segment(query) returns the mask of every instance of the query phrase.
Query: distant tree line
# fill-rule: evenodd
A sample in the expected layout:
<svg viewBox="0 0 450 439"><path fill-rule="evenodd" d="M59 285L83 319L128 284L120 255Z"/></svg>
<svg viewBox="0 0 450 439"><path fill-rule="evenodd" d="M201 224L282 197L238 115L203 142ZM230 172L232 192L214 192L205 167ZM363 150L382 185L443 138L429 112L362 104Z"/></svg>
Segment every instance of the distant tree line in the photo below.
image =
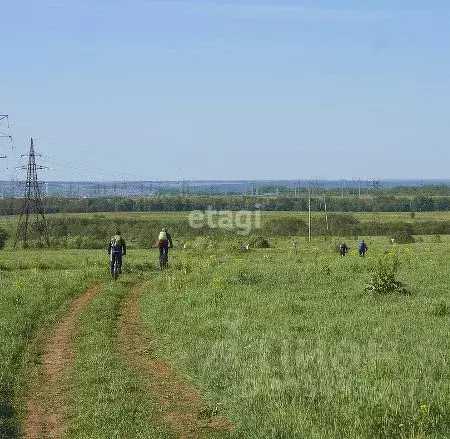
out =
<svg viewBox="0 0 450 439"><path fill-rule="evenodd" d="M82 213L105 212L154 212L158 211L177 212L196 210L203 210L211 208L217 210L251 210L260 209L264 211L294 211L303 212L308 210L309 196L301 195L296 197L284 196L233 196L153 196L137 198L123 197L82 198L52 197L45 198L44 205L47 213ZM323 196L311 196L311 210L316 211L325 211L325 206L329 212L427 212L450 211L450 196L397 196L384 194L376 196L357 197ZM0 198L0 215L9 215L20 214L23 198Z"/></svg>
<svg viewBox="0 0 450 439"><path fill-rule="evenodd" d="M236 237L236 239L250 241L256 237L308 236L308 224L300 218L285 214L262 216L261 228L252 230L249 236L236 235L236 230L219 228L209 228L207 224L199 228L191 227L188 220L189 215L163 219L114 215L93 214L88 216L62 215L48 217L48 229L50 241L52 248L89 248L94 249L107 248L110 237L118 227L127 239L129 245L141 248L150 248L155 246L155 241L162 226L167 227L176 240L188 241L203 236L210 236L219 239L223 237ZM439 235L450 234L450 220L416 220L412 218L408 221L360 221L350 214L329 213L327 223L323 215L314 215L312 221L312 236L346 236L350 237L365 236L386 236L394 239L398 242L411 240L414 235ZM9 245L14 234L15 222L10 221L7 228L0 230L0 237L9 238ZM35 223L31 223L30 236L34 235Z"/></svg>

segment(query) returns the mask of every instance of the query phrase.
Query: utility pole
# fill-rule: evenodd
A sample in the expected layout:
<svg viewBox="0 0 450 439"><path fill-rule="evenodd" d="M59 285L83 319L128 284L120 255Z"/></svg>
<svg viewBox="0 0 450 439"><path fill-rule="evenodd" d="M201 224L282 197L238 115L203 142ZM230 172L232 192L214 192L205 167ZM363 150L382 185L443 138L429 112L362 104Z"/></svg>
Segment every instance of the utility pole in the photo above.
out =
<svg viewBox="0 0 450 439"><path fill-rule="evenodd" d="M37 176L37 170L47 169L44 166L37 165L35 160L36 156L41 156L40 154L36 154L34 150L33 140L31 137L31 142L29 154L22 155L21 157L28 156L28 165L20 167L27 170L27 178L25 188L24 199L14 244L14 248L20 240L24 248L28 247L29 221L30 214L35 216L35 229L36 245L42 248L42 237L49 248L50 245L47 228L47 223L45 217L40 192L39 184Z"/></svg>
<svg viewBox="0 0 450 439"><path fill-rule="evenodd" d="M380 184L380 180L379 178L377 179L373 179L373 190L374 188L373 195L373 200L374 198L373 205L373 210L374 216L373 218L374 224L378 224L379 220L379 210L378 201L379 191L381 186Z"/></svg>
<svg viewBox="0 0 450 439"><path fill-rule="evenodd" d="M308 241L311 242L311 185L309 181L308 184Z"/></svg>

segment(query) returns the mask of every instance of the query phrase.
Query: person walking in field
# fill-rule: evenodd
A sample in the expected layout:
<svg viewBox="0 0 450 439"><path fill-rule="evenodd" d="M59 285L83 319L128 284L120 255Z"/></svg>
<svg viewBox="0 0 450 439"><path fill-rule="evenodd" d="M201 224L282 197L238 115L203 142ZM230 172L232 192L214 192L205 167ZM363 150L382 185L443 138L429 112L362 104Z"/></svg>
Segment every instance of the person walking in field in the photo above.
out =
<svg viewBox="0 0 450 439"><path fill-rule="evenodd" d="M157 245L158 243L160 261L162 261L164 254L165 256L165 261L163 261L165 265L167 265L168 257L168 249L173 247L172 240L171 236L166 229L167 228L162 228L158 236Z"/></svg>
<svg viewBox="0 0 450 439"><path fill-rule="evenodd" d="M122 261L122 256L126 256L126 243L121 235L121 231L117 230L114 236L110 240L108 249L108 253L110 256L110 269L111 275L114 275L114 265L117 260L117 265L119 269L119 274L121 273Z"/></svg>
<svg viewBox="0 0 450 439"><path fill-rule="evenodd" d="M345 242L344 242L340 244L339 248L339 252L340 256L344 256L346 255L348 251L348 247Z"/></svg>
<svg viewBox="0 0 450 439"><path fill-rule="evenodd" d="M368 249L367 245L365 243L363 239L359 245L359 254L361 257L365 257L365 254Z"/></svg>

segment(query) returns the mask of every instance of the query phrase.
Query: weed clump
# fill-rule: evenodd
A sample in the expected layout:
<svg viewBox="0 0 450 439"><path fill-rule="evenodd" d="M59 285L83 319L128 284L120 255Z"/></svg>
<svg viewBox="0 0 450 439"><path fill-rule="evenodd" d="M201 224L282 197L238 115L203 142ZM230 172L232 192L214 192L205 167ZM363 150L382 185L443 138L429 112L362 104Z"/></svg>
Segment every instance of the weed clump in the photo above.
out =
<svg viewBox="0 0 450 439"><path fill-rule="evenodd" d="M387 253L384 258L379 258L377 263L372 272L370 283L365 286L365 291L383 295L394 293L406 295L410 295L411 293L402 282L396 279L396 275L401 263L396 252L390 251L392 252Z"/></svg>
<svg viewBox="0 0 450 439"><path fill-rule="evenodd" d="M441 317L450 316L450 303L446 303L445 301L440 301L442 302L437 303L433 306L432 313L434 316Z"/></svg>
<svg viewBox="0 0 450 439"><path fill-rule="evenodd" d="M403 244L414 243L415 239L413 235L413 231L411 227L403 227L405 228L400 228L392 233L391 240L396 243L399 244Z"/></svg>
<svg viewBox="0 0 450 439"><path fill-rule="evenodd" d="M255 237L250 240L250 246L253 248L270 248L270 245L268 241L264 238L260 236L259 237Z"/></svg>

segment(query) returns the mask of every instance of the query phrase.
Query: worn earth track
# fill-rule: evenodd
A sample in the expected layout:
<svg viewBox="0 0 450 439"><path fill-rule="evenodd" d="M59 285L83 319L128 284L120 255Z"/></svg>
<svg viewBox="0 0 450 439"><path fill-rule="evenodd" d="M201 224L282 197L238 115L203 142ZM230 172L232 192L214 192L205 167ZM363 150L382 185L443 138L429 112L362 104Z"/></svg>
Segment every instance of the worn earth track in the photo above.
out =
<svg viewBox="0 0 450 439"><path fill-rule="evenodd" d="M37 361L39 365L31 378L26 403L26 417L23 434L26 439L61 438L66 430L62 417L63 412L66 406L69 387L69 376L75 362L75 354L70 342L71 337L75 329L78 316L88 304L102 289L102 285L96 285L91 287L73 302L69 310L54 327L48 339L44 344L42 353Z"/></svg>
<svg viewBox="0 0 450 439"><path fill-rule="evenodd" d="M120 348L123 355L137 365L144 379L150 394L159 407L163 421L173 430L179 439L194 439L201 438L203 434L213 431L230 430L236 427L226 419L213 419L204 405L201 397L196 389L176 378L172 370L165 364L148 356L148 350L150 339L147 329L141 324L139 309L140 297L146 287L145 283L135 286L126 301L119 322L119 336Z"/></svg>

